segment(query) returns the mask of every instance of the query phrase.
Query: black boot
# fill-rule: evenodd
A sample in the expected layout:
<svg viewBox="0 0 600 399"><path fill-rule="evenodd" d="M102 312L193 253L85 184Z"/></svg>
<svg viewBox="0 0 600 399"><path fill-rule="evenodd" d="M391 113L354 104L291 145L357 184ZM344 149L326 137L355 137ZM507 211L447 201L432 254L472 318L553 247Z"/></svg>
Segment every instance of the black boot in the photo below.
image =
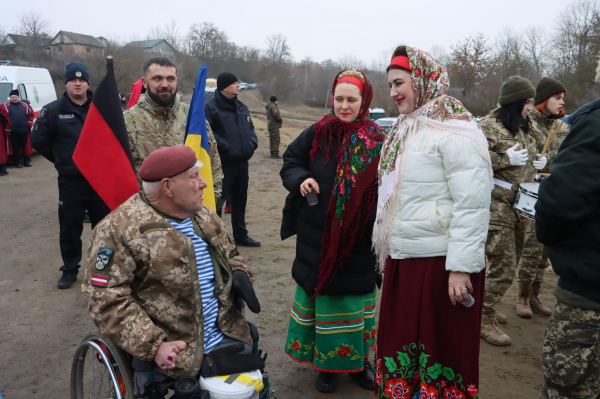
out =
<svg viewBox="0 0 600 399"><path fill-rule="evenodd" d="M70 288L73 283L77 281L77 273L73 273L63 272L63 276L58 280L57 287L60 289L66 289Z"/></svg>
<svg viewBox="0 0 600 399"><path fill-rule="evenodd" d="M325 393L329 393L334 392L337 387L335 373L331 373L327 372L319 371L318 377L316 383L316 387L318 391Z"/></svg>
<svg viewBox="0 0 600 399"><path fill-rule="evenodd" d="M365 389L372 391L375 389L375 383L374 372L373 368L371 364L368 360L364 360L364 369L357 373L351 373L351 377L362 387Z"/></svg>
<svg viewBox="0 0 600 399"><path fill-rule="evenodd" d="M6 165L2 164L0 166L0 176L4 176L9 174L9 172L7 170Z"/></svg>

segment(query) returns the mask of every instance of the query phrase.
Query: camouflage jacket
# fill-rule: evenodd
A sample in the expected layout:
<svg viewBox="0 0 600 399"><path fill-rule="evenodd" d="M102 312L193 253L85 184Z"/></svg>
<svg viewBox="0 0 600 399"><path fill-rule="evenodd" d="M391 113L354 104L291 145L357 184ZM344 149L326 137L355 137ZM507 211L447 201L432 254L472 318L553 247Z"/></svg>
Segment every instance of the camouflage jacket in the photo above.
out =
<svg viewBox="0 0 600 399"><path fill-rule="evenodd" d="M173 377L196 376L201 368L204 343L204 334L202 300L193 242L173 227L165 218L181 221L163 214L148 204L141 191L126 201L98 224L91 235L87 261L87 267L82 289L87 302L89 312L97 328L119 347L142 361L152 361L162 341L183 340L188 346L177 357L176 368L172 370L156 370ZM222 221L215 213L205 206L203 210L195 214L192 220L197 234L207 243L213 262L215 273L215 293L219 305L217 325L225 335L252 344L248 325L243 315L236 310L233 299L231 273L235 270L244 271L253 282L249 264L240 256L236 247L229 239Z"/></svg>
<svg viewBox="0 0 600 399"><path fill-rule="evenodd" d="M520 183L533 182L535 177L536 171L532 163L539 151L537 137L531 133L525 133L521 127L515 136L501 124L496 118L498 114L498 109L494 109L480 121L480 125L488 141L494 177L512 185L512 189L507 189L495 184L492 194L490 224L513 227L517 219L513 207L516 194ZM505 151L514 146L518 143L521 145L517 150L528 149L529 160L525 166L510 166L509 158Z"/></svg>
<svg viewBox="0 0 600 399"><path fill-rule="evenodd" d="M184 144L185 132L189 109L189 105L181 102L181 93L177 93L174 104L168 108L158 107L145 93L140 97L139 102L124 113L125 122L128 133L137 175L140 182L138 171L143 161L150 153L159 148ZM211 161L215 199L217 203L222 193L222 186L223 174L216 141L210 126L207 121L207 126L209 145L209 154Z"/></svg>
<svg viewBox="0 0 600 399"><path fill-rule="evenodd" d="M549 117L535 108L534 108L529 115L532 120L533 132L538 142L539 146L538 153L541 153L546 142L547 138L553 127L556 128L560 125L558 133L548 149L546 156L548 160L548 165L546 171L549 167L550 163L555 160L559 149L570 130L567 124L554 118Z"/></svg>
<svg viewBox="0 0 600 399"><path fill-rule="evenodd" d="M266 111L266 115L268 120L268 129L282 128L282 118L278 109L278 105L270 101L265 107Z"/></svg>

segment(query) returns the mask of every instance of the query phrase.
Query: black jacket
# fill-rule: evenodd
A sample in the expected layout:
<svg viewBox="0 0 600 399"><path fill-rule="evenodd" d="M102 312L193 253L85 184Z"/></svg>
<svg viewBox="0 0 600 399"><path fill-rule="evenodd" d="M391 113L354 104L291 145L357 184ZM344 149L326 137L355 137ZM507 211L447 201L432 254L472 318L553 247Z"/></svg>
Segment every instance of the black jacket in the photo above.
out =
<svg viewBox="0 0 600 399"><path fill-rule="evenodd" d="M600 103L590 109L582 113L575 119L572 129L560 148L557 158L551 165L550 170L551 175L542 182L539 191L539 197L536 207L536 228L538 240L547 246L547 251L554 270L560 277L558 285L563 288L600 304Z"/></svg>
<svg viewBox="0 0 600 399"><path fill-rule="evenodd" d="M79 139L93 96L92 91L87 91L88 100L81 106L73 103L65 92L62 98L56 100L46 105L40 112L32 130L31 143L33 148L54 164L60 176L66 178L84 178L73 161L72 157Z"/></svg>
<svg viewBox="0 0 600 399"><path fill-rule="evenodd" d="M229 163L249 160L258 146L258 142L253 123L251 119L249 110L242 102L237 99L233 100L227 98L218 91L216 91L214 96L209 99L205 105L205 116L211 127L217 142L219 154L222 162Z"/></svg>
<svg viewBox="0 0 600 399"><path fill-rule="evenodd" d="M333 138L333 150L330 154L329 161L325 167L325 156L328 146L325 142L312 162L309 154L315 134L313 125L300 134L287 148L283 156L284 163L280 173L284 186L290 193L286 198L281 229L282 240L297 234L296 255L292 269L292 276L310 297L314 294L319 272L320 258L326 216L332 192L337 166L335 159L337 152L337 140ZM334 277L330 284L319 292L324 295L355 295L371 293L374 289L378 278L375 255L372 249L371 235L376 214L374 210L366 228L359 226L359 231L363 231L362 236L356 238L355 245L347 262ZM320 191L317 205L309 206L306 198L300 195L300 184L311 177L317 181Z"/></svg>

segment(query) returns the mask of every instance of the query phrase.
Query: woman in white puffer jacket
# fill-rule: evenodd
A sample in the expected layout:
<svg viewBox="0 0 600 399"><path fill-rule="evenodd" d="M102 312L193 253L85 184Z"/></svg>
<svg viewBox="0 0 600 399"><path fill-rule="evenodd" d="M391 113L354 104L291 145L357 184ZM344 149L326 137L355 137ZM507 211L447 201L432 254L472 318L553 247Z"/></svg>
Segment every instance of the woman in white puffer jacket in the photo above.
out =
<svg viewBox="0 0 600 399"><path fill-rule="evenodd" d="M379 169L379 198L373 240L380 267L385 273L379 323L376 377L379 397L400 392L421 392L422 397L464 397L468 392L472 398L478 394L480 329L485 277L485 246L490 214L492 172L487 140L473 117L459 101L446 95L449 84L446 70L427 52L401 45L394 53L388 71L391 97L398 103L400 116L387 138L382 151Z"/></svg>

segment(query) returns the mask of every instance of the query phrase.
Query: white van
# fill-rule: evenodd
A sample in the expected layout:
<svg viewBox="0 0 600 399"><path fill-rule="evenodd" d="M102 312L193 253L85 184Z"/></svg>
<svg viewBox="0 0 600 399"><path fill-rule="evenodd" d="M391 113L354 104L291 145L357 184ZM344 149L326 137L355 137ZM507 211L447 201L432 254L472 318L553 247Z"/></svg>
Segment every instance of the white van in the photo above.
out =
<svg viewBox="0 0 600 399"><path fill-rule="evenodd" d="M43 106L57 99L56 92L48 69L14 66L0 66L0 103L4 103L10 100L10 91L16 89L18 90L22 101L30 104L35 112L36 117Z"/></svg>

